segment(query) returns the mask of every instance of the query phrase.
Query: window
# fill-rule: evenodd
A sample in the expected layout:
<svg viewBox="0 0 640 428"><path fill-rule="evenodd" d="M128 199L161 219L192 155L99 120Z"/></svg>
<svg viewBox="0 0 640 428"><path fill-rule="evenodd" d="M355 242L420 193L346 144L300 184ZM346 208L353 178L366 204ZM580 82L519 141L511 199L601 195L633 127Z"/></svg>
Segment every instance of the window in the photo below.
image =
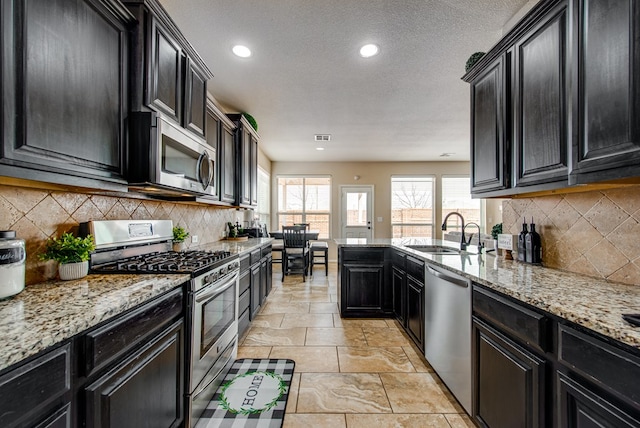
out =
<svg viewBox="0 0 640 428"><path fill-rule="evenodd" d="M331 177L309 176L299 176L297 177L278 177L278 211L277 215L278 229L283 225L293 225L299 223L310 223L310 230L319 230L319 239L329 239L330 219Z"/></svg>
<svg viewBox="0 0 640 428"><path fill-rule="evenodd" d="M434 237L434 232L433 224L434 222L434 214L433 210L434 202L434 177L429 176L405 177L395 176L392 179L392 195L391 199L392 221L392 238L411 237Z"/></svg>
<svg viewBox="0 0 640 428"><path fill-rule="evenodd" d="M473 222L483 227L481 220L482 218L481 199L471 199L470 188L470 181L469 177L462 177L442 176L442 220L449 212L458 212L465 218L465 224ZM457 216L451 216L447 222L447 231L455 231L460 232L461 226L461 219ZM467 228L467 232L477 233L476 228Z"/></svg>
<svg viewBox="0 0 640 428"><path fill-rule="evenodd" d="M258 202L255 214L258 218L260 224L270 225L270 175L260 167L258 167L257 185L258 191Z"/></svg>

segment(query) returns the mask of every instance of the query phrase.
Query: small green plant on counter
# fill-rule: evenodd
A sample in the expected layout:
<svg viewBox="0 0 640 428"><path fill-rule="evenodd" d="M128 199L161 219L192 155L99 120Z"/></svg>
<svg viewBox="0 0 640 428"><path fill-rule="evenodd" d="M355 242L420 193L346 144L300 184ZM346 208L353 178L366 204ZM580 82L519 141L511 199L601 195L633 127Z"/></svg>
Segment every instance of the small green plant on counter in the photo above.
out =
<svg viewBox="0 0 640 428"><path fill-rule="evenodd" d="M184 242L187 237L189 236L189 232L184 228L180 226L174 226L173 229L173 243L180 243Z"/></svg>
<svg viewBox="0 0 640 428"><path fill-rule="evenodd" d="M70 233L63 233L60 238L52 238L47 241L44 253L39 254L39 259L43 261L50 260L55 260L62 264L77 263L89 260L90 254L95 248L93 237L89 234L85 238L75 237Z"/></svg>
<svg viewBox="0 0 640 428"><path fill-rule="evenodd" d="M500 223L493 226L491 232L492 238L497 241L499 233L500 234L502 234L502 223Z"/></svg>

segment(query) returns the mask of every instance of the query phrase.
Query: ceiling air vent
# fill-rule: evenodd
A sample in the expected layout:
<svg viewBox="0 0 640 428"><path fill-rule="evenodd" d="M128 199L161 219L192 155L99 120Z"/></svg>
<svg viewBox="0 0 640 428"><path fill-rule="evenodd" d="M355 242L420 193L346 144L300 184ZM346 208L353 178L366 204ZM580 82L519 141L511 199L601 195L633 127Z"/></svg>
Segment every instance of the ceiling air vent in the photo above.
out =
<svg viewBox="0 0 640 428"><path fill-rule="evenodd" d="M331 140L331 135L329 134L316 134L314 135L316 143L317 142L326 142Z"/></svg>

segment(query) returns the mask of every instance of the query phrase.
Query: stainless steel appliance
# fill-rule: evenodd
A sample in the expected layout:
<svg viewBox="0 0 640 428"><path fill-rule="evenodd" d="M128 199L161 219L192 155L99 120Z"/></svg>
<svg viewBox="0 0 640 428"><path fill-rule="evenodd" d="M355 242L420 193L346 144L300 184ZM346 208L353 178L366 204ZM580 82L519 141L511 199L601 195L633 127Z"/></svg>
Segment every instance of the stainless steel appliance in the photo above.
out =
<svg viewBox="0 0 640 428"><path fill-rule="evenodd" d="M195 251L171 252L172 226L171 220L117 220L113 221L94 221L81 224L81 233L94 235L96 250L91 257L91 268L92 272L113 273L184 273L192 275L186 291L186 326L185 379L186 427L194 425L221 382L225 369L232 364L237 355L238 317L238 292L239 260L238 255L223 251Z"/></svg>
<svg viewBox="0 0 640 428"><path fill-rule="evenodd" d="M472 288L469 280L446 270L438 268L427 263L425 277L425 356L429 363L468 413L472 415L471 360L471 292Z"/></svg>
<svg viewBox="0 0 640 428"><path fill-rule="evenodd" d="M175 125L155 112L135 112L130 114L129 122L129 153L127 173L130 188L153 195L172 196L195 196L211 197L217 195L217 183L215 179L215 171L216 149L208 144L205 140Z"/></svg>

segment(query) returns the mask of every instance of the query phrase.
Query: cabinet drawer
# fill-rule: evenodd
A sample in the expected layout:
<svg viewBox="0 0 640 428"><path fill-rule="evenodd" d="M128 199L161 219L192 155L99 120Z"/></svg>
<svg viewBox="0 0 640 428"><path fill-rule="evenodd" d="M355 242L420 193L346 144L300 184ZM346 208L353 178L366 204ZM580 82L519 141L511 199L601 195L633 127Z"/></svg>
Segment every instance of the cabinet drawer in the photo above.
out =
<svg viewBox="0 0 640 428"><path fill-rule="evenodd" d="M414 258L410 256L406 256L406 273L424 284L425 268L425 262L419 259Z"/></svg>
<svg viewBox="0 0 640 428"><path fill-rule="evenodd" d="M181 287L145 304L86 334L83 338L84 360L84 373L87 377L96 370L105 366L137 345L141 344L145 339L163 328L173 320L181 315L183 310L183 292Z"/></svg>
<svg viewBox="0 0 640 428"><path fill-rule="evenodd" d="M550 349L550 320L545 316L500 296L484 289L474 286L473 293L473 311L484 319L489 321L503 330L519 338L540 351L545 352Z"/></svg>
<svg viewBox="0 0 640 428"><path fill-rule="evenodd" d="M250 254L246 254L240 257L240 271L241 273L249 269L252 263L251 264L251 259Z"/></svg>
<svg viewBox="0 0 640 428"><path fill-rule="evenodd" d="M257 250L253 250L250 254L251 260L251 265L253 265L261 260L261 250L259 249L255 249Z"/></svg>
<svg viewBox="0 0 640 428"><path fill-rule="evenodd" d="M238 294L240 295L246 291L247 290L248 290L251 284L251 272L248 268L246 271L242 271L239 278L239 289Z"/></svg>
<svg viewBox="0 0 640 428"><path fill-rule="evenodd" d="M267 245L269 246L262 247L261 252L261 257L263 258L271 254L272 250L272 245Z"/></svg>
<svg viewBox="0 0 640 428"><path fill-rule="evenodd" d="M598 383L621 396L631 400L635 405L640 405L640 362L640 357L616 348L600 340L578 331L566 325L559 325L558 338L559 345L558 354L558 361L581 375L585 378Z"/></svg>
<svg viewBox="0 0 640 428"><path fill-rule="evenodd" d="M405 270L406 260L406 254L398 251L393 251L392 254L392 262L393 266L403 270Z"/></svg>
<svg viewBox="0 0 640 428"><path fill-rule="evenodd" d="M376 264L384 261L385 248L357 248L355 247L351 248L347 247L342 249L344 262L353 261L362 262L363 264L368 263Z"/></svg>
<svg viewBox="0 0 640 428"><path fill-rule="evenodd" d="M7 373L0 377L0 426L4 427L11 426L21 426L30 425L28 418L32 417L58 405L55 400L69 391L71 387L70 350L70 343L62 347L49 352L22 366Z"/></svg>
<svg viewBox="0 0 640 428"><path fill-rule="evenodd" d="M240 313L244 312L246 309L250 307L250 291L247 289L241 294L239 298L238 311Z"/></svg>

